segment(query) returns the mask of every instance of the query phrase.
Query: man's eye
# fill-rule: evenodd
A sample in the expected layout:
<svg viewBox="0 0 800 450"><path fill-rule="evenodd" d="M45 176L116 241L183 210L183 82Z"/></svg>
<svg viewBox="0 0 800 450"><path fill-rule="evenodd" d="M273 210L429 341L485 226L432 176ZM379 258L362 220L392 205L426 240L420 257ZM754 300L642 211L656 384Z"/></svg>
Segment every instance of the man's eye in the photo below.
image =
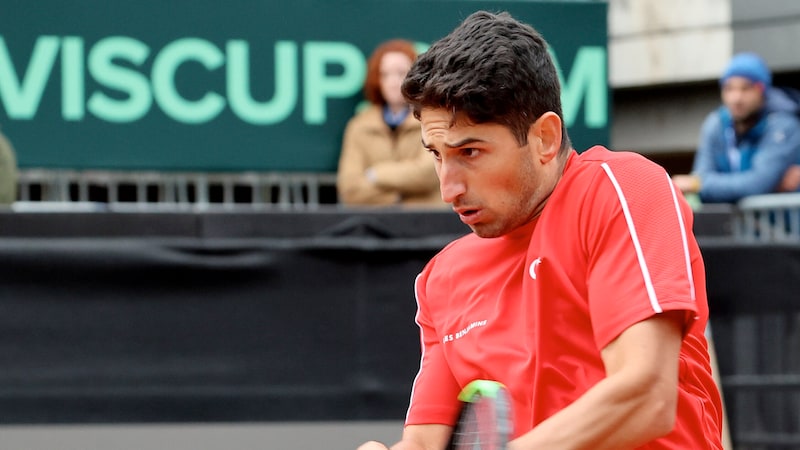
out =
<svg viewBox="0 0 800 450"><path fill-rule="evenodd" d="M473 157L478 155L480 151L479 149L471 148L465 148L461 150L462 155L466 157Z"/></svg>
<svg viewBox="0 0 800 450"><path fill-rule="evenodd" d="M436 150L432 149L428 149L428 152L433 155L434 159L439 160L441 159L441 157L440 153Z"/></svg>

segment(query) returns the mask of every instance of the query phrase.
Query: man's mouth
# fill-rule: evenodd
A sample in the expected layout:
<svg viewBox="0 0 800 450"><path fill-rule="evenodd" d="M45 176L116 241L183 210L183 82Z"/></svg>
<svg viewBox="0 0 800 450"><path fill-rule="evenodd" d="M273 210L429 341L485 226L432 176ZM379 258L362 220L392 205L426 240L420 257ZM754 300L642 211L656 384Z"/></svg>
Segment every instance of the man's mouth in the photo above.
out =
<svg viewBox="0 0 800 450"><path fill-rule="evenodd" d="M464 223L469 225L476 223L480 220L480 210L472 208L454 208L455 212L459 215L460 220Z"/></svg>

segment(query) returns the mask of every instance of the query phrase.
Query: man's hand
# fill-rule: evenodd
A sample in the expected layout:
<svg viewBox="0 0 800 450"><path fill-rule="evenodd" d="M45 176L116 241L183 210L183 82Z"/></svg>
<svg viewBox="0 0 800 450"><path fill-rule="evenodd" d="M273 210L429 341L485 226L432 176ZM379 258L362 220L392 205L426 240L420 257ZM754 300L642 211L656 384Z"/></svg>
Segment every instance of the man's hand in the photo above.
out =
<svg viewBox="0 0 800 450"><path fill-rule="evenodd" d="M675 175L671 178L678 189L685 193L699 193L701 186L701 182L700 178L694 175Z"/></svg>
<svg viewBox="0 0 800 450"><path fill-rule="evenodd" d="M779 192L793 192L797 191L800 186L800 165L794 165L789 167L785 173L783 177L779 186Z"/></svg>
<svg viewBox="0 0 800 450"><path fill-rule="evenodd" d="M388 450L387 446L379 442L375 441L369 441L359 446L357 450Z"/></svg>
<svg viewBox="0 0 800 450"><path fill-rule="evenodd" d="M389 447L382 443L375 441L370 441L361 445L357 450L418 450L441 449L446 448L452 433L452 427L444 425L434 424L427 424L425 425L409 425L404 428L403 432L403 436L401 441Z"/></svg>

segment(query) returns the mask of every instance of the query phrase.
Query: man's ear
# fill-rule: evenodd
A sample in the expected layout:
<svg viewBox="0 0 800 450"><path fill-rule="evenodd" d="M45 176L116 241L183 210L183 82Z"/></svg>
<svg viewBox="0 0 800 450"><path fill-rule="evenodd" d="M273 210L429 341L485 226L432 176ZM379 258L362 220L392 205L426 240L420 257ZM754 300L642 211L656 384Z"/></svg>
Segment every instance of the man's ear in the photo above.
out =
<svg viewBox="0 0 800 450"><path fill-rule="evenodd" d="M546 112L535 121L531 126L529 130L528 137L529 142L541 141L541 145L538 151L538 155L542 163L548 162L557 156L561 147L562 133L562 121L556 113L552 112Z"/></svg>

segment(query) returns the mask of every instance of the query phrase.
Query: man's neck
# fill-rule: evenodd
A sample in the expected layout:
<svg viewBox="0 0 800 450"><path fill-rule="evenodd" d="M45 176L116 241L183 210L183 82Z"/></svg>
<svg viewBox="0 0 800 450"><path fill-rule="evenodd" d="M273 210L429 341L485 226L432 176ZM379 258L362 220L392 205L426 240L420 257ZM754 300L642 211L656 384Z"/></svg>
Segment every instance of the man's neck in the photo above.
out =
<svg viewBox="0 0 800 450"><path fill-rule="evenodd" d="M757 124L760 119L761 115L761 111L759 110L740 120L735 120L733 124L735 131L737 135L743 135Z"/></svg>

